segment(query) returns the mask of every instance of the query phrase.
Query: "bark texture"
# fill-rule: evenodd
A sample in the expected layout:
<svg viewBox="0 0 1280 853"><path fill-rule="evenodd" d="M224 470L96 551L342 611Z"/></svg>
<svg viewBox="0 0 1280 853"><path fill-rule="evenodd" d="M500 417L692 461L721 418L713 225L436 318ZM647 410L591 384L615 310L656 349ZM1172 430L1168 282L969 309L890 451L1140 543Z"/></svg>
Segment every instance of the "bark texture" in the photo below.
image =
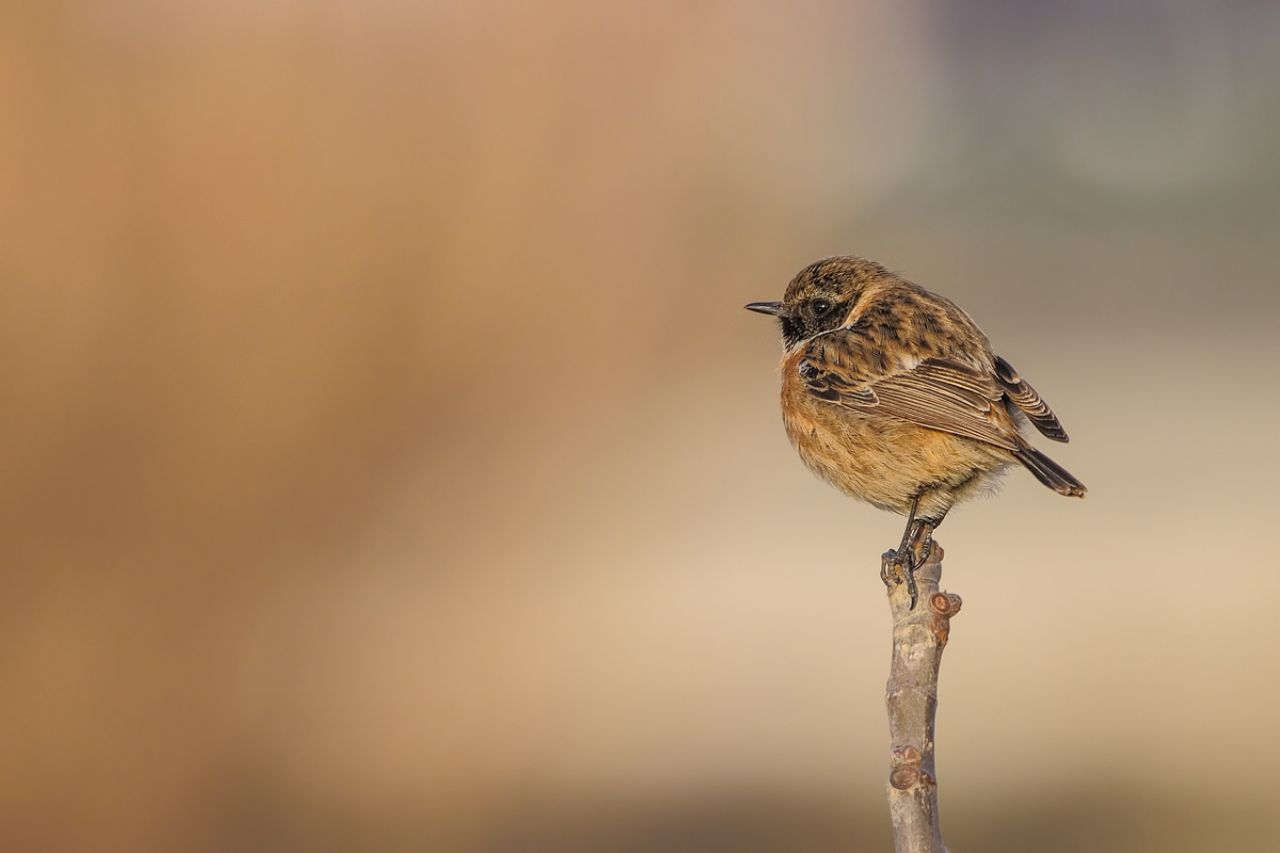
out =
<svg viewBox="0 0 1280 853"><path fill-rule="evenodd" d="M941 655L949 637L950 620L961 608L960 596L939 591L944 549L935 542L929 560L915 572L920 596L915 610L910 609L910 599L905 583L889 584L888 595L893 620L891 669L886 692L891 747L888 797L896 853L945 853L939 822L937 778L934 763L937 684ZM891 551L885 555L882 570L894 577Z"/></svg>

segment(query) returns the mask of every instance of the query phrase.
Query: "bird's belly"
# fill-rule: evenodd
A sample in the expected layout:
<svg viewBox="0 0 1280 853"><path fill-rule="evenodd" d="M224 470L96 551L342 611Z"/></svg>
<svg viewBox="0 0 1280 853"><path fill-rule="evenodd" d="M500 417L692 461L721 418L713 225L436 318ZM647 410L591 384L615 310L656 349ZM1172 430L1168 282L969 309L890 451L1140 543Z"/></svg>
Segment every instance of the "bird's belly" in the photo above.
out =
<svg viewBox="0 0 1280 853"><path fill-rule="evenodd" d="M866 415L819 401L801 400L799 405L784 406L784 421L789 438L807 467L842 491L885 510L906 514L914 497L928 490L966 490L983 485L986 475L1003 467L1003 460L996 449L979 442L895 419Z"/></svg>

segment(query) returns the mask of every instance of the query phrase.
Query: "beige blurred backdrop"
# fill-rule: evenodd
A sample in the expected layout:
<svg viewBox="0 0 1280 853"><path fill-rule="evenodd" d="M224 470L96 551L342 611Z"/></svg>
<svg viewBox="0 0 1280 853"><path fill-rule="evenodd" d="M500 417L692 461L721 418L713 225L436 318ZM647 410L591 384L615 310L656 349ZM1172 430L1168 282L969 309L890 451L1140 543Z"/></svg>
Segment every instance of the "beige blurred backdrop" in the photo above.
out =
<svg viewBox="0 0 1280 853"><path fill-rule="evenodd" d="M0 848L17 851L820 851L885 849L887 612L877 570L901 523L813 481L787 446L776 410L778 331L740 305L777 296L798 268L826 254L863 253L962 303L1055 406L1074 438L1053 454L1091 487L1086 502L1066 502L1015 472L999 500L961 507L938 533L947 550L946 585L966 599L943 670L938 756L945 832L955 851L1254 850L1274 844L1279 568L1274 548L1280 219L1280 14L1274 4L569 2L19 0L0 5L0 464Z"/></svg>

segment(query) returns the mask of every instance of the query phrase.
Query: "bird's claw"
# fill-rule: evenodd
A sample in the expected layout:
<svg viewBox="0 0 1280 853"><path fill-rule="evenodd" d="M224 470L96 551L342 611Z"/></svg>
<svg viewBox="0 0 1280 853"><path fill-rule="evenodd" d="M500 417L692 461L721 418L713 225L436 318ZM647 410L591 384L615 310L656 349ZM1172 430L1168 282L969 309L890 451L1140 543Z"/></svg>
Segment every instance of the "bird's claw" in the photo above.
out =
<svg viewBox="0 0 1280 853"><path fill-rule="evenodd" d="M931 534L926 533L923 541L920 545L920 554L914 565L915 568L919 568L925 564L931 556L934 544L934 541Z"/></svg>
<svg viewBox="0 0 1280 853"><path fill-rule="evenodd" d="M895 570L898 565L897 553L893 548L883 553L881 566L880 577L886 588L891 589L895 584L902 582Z"/></svg>
<svg viewBox="0 0 1280 853"><path fill-rule="evenodd" d="M895 549L891 549L882 556L881 578L886 587L890 589L894 586L905 581L910 599L910 610L914 610L918 600L918 590L914 572L924 563L929 551L925 551L925 557L919 560L913 560L910 551L900 555Z"/></svg>

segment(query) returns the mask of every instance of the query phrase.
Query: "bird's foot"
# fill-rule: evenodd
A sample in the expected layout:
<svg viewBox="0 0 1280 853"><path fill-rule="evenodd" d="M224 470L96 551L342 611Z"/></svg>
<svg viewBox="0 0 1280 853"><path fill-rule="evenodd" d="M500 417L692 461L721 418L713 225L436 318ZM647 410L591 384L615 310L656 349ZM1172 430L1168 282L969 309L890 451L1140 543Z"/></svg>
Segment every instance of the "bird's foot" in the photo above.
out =
<svg viewBox="0 0 1280 853"><path fill-rule="evenodd" d="M910 547L897 550L891 549L882 555L881 580L890 589L897 584L905 582L910 596L910 609L914 610L918 600L918 589L914 573L927 562L933 551L934 542L930 531L925 527L923 536L918 536Z"/></svg>
<svg viewBox="0 0 1280 853"><path fill-rule="evenodd" d="M888 590L902 581L898 571L900 566L898 559L896 550L891 549L883 553L880 575L882 581Z"/></svg>
<svg viewBox="0 0 1280 853"><path fill-rule="evenodd" d="M910 551L900 554L897 550L891 549L882 555L881 578L887 588L892 589L892 587L905 581L910 598L910 610L914 610L918 599L918 591L915 576L915 570L925 562L923 558L918 560L914 559Z"/></svg>
<svg viewBox="0 0 1280 853"><path fill-rule="evenodd" d="M934 543L931 533L926 529L924 536L917 542L913 548L914 560L913 570L919 568L925 564L932 554Z"/></svg>

